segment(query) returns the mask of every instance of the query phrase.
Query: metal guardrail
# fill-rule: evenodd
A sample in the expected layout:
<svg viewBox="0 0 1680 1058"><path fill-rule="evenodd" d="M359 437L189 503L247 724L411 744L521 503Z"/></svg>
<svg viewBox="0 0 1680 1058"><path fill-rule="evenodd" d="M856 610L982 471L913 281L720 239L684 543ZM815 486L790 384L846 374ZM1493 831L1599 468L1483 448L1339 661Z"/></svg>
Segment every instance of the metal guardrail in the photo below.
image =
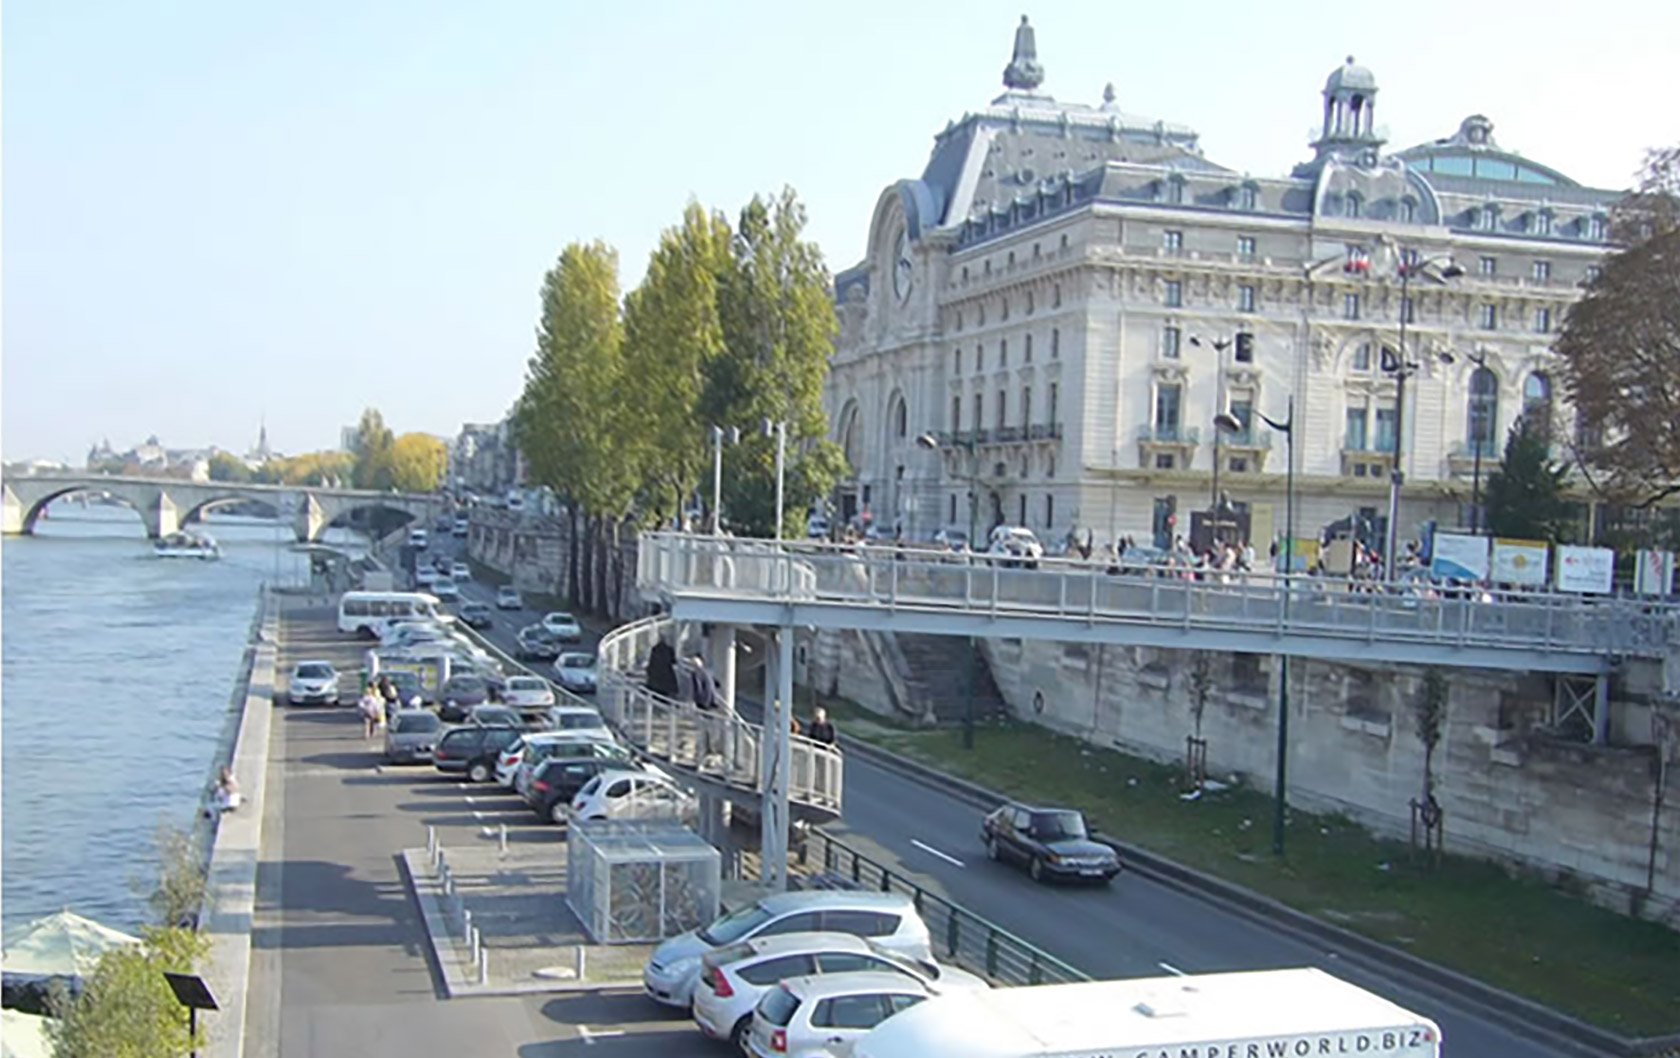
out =
<svg viewBox="0 0 1680 1058"><path fill-rule="evenodd" d="M646 534L640 540L639 587L662 592L783 603L828 603L997 617L1051 618L1084 624L1126 623L1274 637L1305 635L1356 642L1396 641L1440 647L1539 650L1574 656L1621 655L1660 658L1680 646L1680 608L1670 603L1540 592L1435 590L1410 581L1391 584L1319 576L1221 572L1194 573L1186 568L1156 565L1114 567L1103 562L1042 558L1032 563L887 546L849 547L675 534Z"/></svg>
<svg viewBox="0 0 1680 1058"><path fill-rule="evenodd" d="M693 704L673 700L644 687L641 671L652 645L670 629L668 618L651 618L618 627L602 638L599 646L597 707L619 731L644 753L737 789L755 792L763 791L763 732L761 726L720 710L698 710ZM842 808L843 758L836 748L792 734L789 798L794 803L837 815Z"/></svg>
<svg viewBox="0 0 1680 1058"><path fill-rule="evenodd" d="M861 888L910 894L930 933L934 953L997 984L1016 986L1092 980L1091 976L1022 939L913 882L819 829L813 829L796 854L796 863L803 868L822 872L802 880L807 889L840 882Z"/></svg>

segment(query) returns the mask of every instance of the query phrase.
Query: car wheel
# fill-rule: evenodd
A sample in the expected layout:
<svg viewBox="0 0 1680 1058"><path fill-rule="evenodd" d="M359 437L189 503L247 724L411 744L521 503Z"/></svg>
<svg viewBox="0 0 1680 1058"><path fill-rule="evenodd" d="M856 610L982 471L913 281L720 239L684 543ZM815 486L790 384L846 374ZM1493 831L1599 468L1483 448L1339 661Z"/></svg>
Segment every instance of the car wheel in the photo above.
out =
<svg viewBox="0 0 1680 1058"><path fill-rule="evenodd" d="M551 807L549 813L550 820L556 825L563 824L567 821L567 805L562 801L556 801Z"/></svg>
<svg viewBox="0 0 1680 1058"><path fill-rule="evenodd" d="M1042 859L1036 856L1030 861L1029 873L1031 878L1036 882L1042 883L1045 879Z"/></svg>
<svg viewBox="0 0 1680 1058"><path fill-rule="evenodd" d="M995 838L991 836L987 836L985 840L985 847L988 858L993 861L999 861L1001 857L999 846Z"/></svg>
<svg viewBox="0 0 1680 1058"><path fill-rule="evenodd" d="M746 1046L747 1038L750 1033L753 1019L753 1015L749 1013L741 1017L735 1024L731 1032L730 1039L732 1044L738 1052L746 1053Z"/></svg>
<svg viewBox="0 0 1680 1058"><path fill-rule="evenodd" d="M469 767L468 774L469 781L476 783L483 783L488 780L490 773L489 766L479 761Z"/></svg>

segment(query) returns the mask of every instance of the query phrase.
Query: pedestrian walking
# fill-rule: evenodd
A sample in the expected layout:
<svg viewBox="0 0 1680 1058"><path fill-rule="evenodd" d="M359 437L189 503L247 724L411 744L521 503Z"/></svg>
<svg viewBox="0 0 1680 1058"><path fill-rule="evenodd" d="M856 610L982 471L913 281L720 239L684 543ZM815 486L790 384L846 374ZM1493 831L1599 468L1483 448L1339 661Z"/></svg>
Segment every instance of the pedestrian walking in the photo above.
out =
<svg viewBox="0 0 1680 1058"><path fill-rule="evenodd" d="M645 682L648 689L667 698L675 698L678 692L675 650L662 639L653 645L650 651Z"/></svg>
<svg viewBox="0 0 1680 1058"><path fill-rule="evenodd" d="M359 702L359 707L364 723L364 737L368 739L373 738L376 730L382 723L385 709L384 699L370 688L362 696Z"/></svg>
<svg viewBox="0 0 1680 1058"><path fill-rule="evenodd" d="M717 707L715 683L705 666L703 657L696 655L691 660L692 701L697 708L707 712Z"/></svg>

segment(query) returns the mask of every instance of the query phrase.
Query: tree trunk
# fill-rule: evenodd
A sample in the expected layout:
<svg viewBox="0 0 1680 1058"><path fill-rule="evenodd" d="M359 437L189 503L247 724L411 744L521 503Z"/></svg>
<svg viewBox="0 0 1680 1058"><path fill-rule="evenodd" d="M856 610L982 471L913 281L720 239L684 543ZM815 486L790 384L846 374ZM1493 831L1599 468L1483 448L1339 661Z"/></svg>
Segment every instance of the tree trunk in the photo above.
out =
<svg viewBox="0 0 1680 1058"><path fill-rule="evenodd" d="M581 547L580 520L575 504L568 503L569 529L567 544L569 573L567 588L567 596L570 606L574 609L578 608L581 597L580 589L581 573Z"/></svg>

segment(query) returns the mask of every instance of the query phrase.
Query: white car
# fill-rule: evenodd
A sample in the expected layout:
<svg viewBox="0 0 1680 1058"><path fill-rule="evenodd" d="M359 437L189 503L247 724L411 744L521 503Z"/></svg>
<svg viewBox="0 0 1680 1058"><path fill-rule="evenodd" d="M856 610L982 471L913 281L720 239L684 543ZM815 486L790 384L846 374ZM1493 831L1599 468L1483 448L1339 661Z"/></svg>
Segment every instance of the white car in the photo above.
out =
<svg viewBox="0 0 1680 1058"><path fill-rule="evenodd" d="M457 582L466 582L472 579L470 567L465 562L453 562L450 567L449 574L450 578Z"/></svg>
<svg viewBox="0 0 1680 1058"><path fill-rule="evenodd" d="M287 700L290 705L312 704L337 705L340 698L340 686L339 675L330 663L322 660L300 661L295 665L288 683Z"/></svg>
<svg viewBox="0 0 1680 1058"><path fill-rule="evenodd" d="M453 579L445 577L438 577L433 581L430 589L431 593L440 600L447 601L456 601L460 599L460 589Z"/></svg>
<svg viewBox="0 0 1680 1058"><path fill-rule="evenodd" d="M598 688L597 673L597 663L595 655L581 652L568 652L560 655L553 664L556 681L566 690L575 694L595 694Z"/></svg>
<svg viewBox="0 0 1680 1058"><path fill-rule="evenodd" d="M434 585L440 579L441 575L435 568L429 565L417 565L414 576L415 582L418 587L429 588Z"/></svg>
<svg viewBox="0 0 1680 1058"><path fill-rule="evenodd" d="M422 642L439 642L449 639L448 632L440 625L431 622L411 621L403 621L390 623L380 632L380 648L391 648L411 645Z"/></svg>
<svg viewBox="0 0 1680 1058"><path fill-rule="evenodd" d="M1031 569L1044 554L1044 548L1030 529L1017 526L998 526L991 533L987 554L1004 565L1025 564Z"/></svg>
<svg viewBox="0 0 1680 1058"><path fill-rule="evenodd" d="M568 612L550 612L541 619L541 626L561 642L579 642L582 638L582 629L574 617Z"/></svg>
<svg viewBox="0 0 1680 1058"><path fill-rule="evenodd" d="M620 770L604 772L592 778L572 800L570 817L578 821L649 819L667 819L686 820L693 816L696 805L695 798L671 779L661 774L643 771Z"/></svg>
<svg viewBox="0 0 1680 1058"><path fill-rule="evenodd" d="M555 705L554 692L547 680L539 676L526 676L516 675L508 678L501 694L503 704L522 710L544 710Z"/></svg>
<svg viewBox="0 0 1680 1058"><path fill-rule="evenodd" d="M495 600L495 605L498 609L511 610L518 610L523 608L522 598L518 590L510 585L504 585L498 588Z"/></svg>
<svg viewBox="0 0 1680 1058"><path fill-rule="evenodd" d="M545 729L603 741L616 741L616 737L599 712L586 706L557 705L550 708L544 718Z"/></svg>
<svg viewBox="0 0 1680 1058"><path fill-rule="evenodd" d="M837 1055L849 1053L851 1044L886 1019L939 993L918 980L898 974L871 972L797 977L786 980L766 992L756 1007L746 1039L745 1053L753 1058L785 1058L790 1055Z"/></svg>
<svg viewBox="0 0 1680 1058"><path fill-rule="evenodd" d="M699 985L694 989L692 1015L702 1032L713 1039L728 1039L740 1050L751 1028L754 1009L767 991L789 977L871 971L902 975L935 987L984 989L990 987L984 979L958 969L942 967L931 959L915 959L894 953L852 933L812 932L764 936L718 949L703 956Z"/></svg>

